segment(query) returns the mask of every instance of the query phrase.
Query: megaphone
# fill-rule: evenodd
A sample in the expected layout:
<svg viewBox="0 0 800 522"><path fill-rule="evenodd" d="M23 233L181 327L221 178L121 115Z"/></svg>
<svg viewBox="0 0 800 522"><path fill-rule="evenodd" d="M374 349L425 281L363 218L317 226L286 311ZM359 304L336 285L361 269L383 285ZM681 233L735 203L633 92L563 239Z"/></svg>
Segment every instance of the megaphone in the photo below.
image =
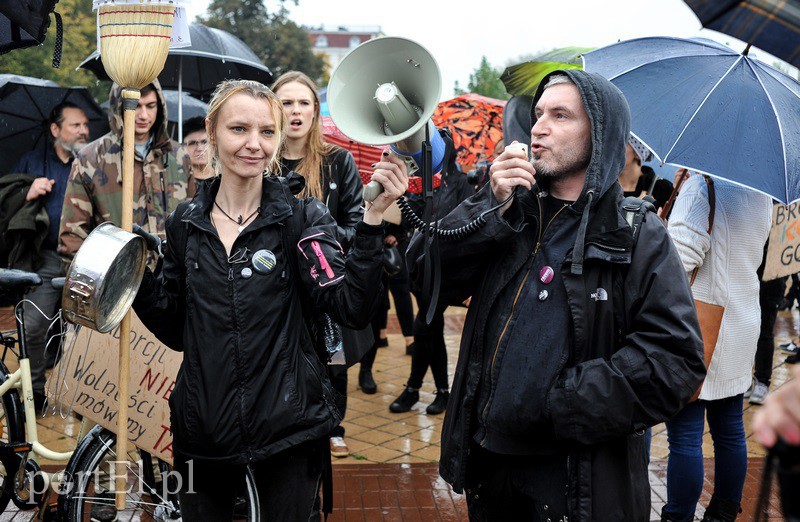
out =
<svg viewBox="0 0 800 522"><path fill-rule="evenodd" d="M416 42L401 37L382 37L365 42L354 49L336 66L328 84L327 101L331 117L340 131L354 141L370 145L390 145L394 152L405 159L409 174L416 172L422 165L422 144L428 133L431 141L433 173L439 171L444 158L445 144L430 119L436 109L441 93L441 76L437 62L427 50ZM371 181L364 189L364 199L371 202L383 191L382 185Z"/></svg>

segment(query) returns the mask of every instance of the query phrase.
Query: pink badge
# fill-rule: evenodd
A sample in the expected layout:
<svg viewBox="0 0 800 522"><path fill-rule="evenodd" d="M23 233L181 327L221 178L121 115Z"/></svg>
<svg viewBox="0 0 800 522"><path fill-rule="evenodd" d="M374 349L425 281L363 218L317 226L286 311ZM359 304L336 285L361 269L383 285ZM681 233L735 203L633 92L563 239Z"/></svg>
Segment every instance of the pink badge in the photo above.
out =
<svg viewBox="0 0 800 522"><path fill-rule="evenodd" d="M541 269L539 277L541 282L545 284L549 284L553 280L554 274L554 270L549 266L545 266Z"/></svg>

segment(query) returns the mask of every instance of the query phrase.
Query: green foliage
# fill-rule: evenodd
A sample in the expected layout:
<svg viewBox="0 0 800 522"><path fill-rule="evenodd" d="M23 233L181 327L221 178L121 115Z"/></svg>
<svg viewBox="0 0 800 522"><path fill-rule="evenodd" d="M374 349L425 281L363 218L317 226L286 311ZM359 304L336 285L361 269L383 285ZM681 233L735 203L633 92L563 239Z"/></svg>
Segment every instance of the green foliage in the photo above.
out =
<svg viewBox="0 0 800 522"><path fill-rule="evenodd" d="M56 25L53 16L43 45L24 49L19 49L0 56L0 73L16 74L52 80L63 86L83 86L88 87L93 96L100 102L107 100L111 82L98 82L93 73L82 69L74 70L96 47L96 17L92 9L92 2L85 0L60 0L55 9L61 14L63 19L63 49L61 65L59 69L52 68L52 62L56 32Z"/></svg>
<svg viewBox="0 0 800 522"><path fill-rule="evenodd" d="M242 39L270 69L276 77L289 70L298 70L304 72L320 84L327 79L328 69L325 59L314 53L312 43L306 31L289 19L284 0L280 0L276 10L270 14L263 0L211 0L206 16L197 18L200 23L227 31Z"/></svg>
<svg viewBox="0 0 800 522"><path fill-rule="evenodd" d="M509 95L500 79L500 71L492 67L487 58L483 56L480 64L470 76L466 91L460 88L458 81L455 82L454 91L456 95L468 93L474 93L497 99L508 99Z"/></svg>

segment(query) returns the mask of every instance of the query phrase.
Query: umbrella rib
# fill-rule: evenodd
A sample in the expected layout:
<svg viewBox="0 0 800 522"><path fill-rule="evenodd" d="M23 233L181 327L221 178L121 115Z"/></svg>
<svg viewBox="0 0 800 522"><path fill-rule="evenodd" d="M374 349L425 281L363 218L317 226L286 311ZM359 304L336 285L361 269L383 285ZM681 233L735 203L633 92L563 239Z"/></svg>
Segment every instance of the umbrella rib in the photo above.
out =
<svg viewBox="0 0 800 522"><path fill-rule="evenodd" d="M757 70L749 60L745 60L745 62L753 72L768 100L775 116L778 126L781 143L784 167L784 176L786 196L787 202L789 198L788 182L789 176L783 127L779 113L776 108L769 92L764 85L762 80Z"/></svg>
<svg viewBox="0 0 800 522"><path fill-rule="evenodd" d="M672 151L680 140L687 129L702 108L705 103L711 95L722 82L741 61L744 57L740 55L739 57L709 91L687 122L677 138L674 141L671 147L664 157L663 161L668 163L668 159Z"/></svg>

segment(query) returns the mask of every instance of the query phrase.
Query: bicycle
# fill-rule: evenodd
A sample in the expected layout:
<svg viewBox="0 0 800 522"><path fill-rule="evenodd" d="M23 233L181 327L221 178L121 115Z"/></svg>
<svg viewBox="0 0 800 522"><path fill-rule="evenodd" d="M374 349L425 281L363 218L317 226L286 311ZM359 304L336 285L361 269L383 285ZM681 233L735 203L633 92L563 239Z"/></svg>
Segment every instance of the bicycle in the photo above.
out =
<svg viewBox="0 0 800 522"><path fill-rule="evenodd" d="M0 332L0 342L4 347L0 367L0 460L0 514L6 509L10 500L23 511L39 507L44 511L42 518L68 521L92 520L92 508L97 505L113 506L115 500L108 492L113 481L113 461L117 461L116 434L100 426L89 427L93 424L84 417L78 437L78 445L74 451L62 453L51 451L38 441L37 423L25 337L23 299L25 293L43 283L38 274L0 268L0 298L16 303L14 310L17 332ZM116 515L125 519L171 521L180 520L177 477L169 472L169 464L153 458L143 450L132 447L127 454L129 487L125 512ZM248 469L244 496L237 500L236 520L259 521L258 501L254 478ZM52 474L42 471L39 462L40 458L67 463L63 472ZM17 356L20 368L11 374L4 361L9 350ZM52 280L56 288L63 287L64 277ZM50 502L49 496L53 490L58 492L57 503ZM155 467L161 477L156 477Z"/></svg>

